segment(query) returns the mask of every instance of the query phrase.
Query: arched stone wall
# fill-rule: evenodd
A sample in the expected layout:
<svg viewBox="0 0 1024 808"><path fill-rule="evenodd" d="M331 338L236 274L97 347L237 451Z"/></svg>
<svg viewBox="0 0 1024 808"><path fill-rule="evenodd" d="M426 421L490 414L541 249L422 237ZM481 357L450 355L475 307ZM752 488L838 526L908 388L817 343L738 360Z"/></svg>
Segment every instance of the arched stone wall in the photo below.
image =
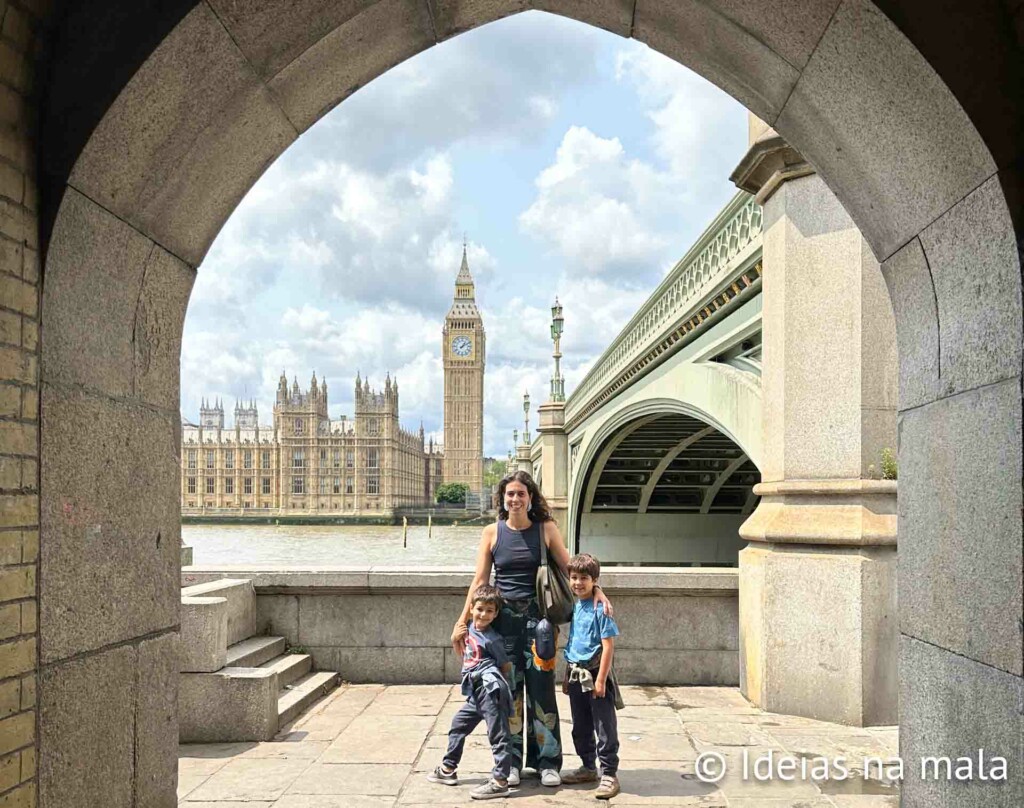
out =
<svg viewBox="0 0 1024 808"><path fill-rule="evenodd" d="M182 18L152 17L171 31L166 37L128 35L144 62L126 78L97 73L97 86L112 99L81 148L64 155L70 175L51 174L44 203L56 212L43 275L40 584L40 797L43 805L174 805L173 648L177 624L177 365L181 325L195 268L228 214L265 166L317 118L363 83L433 42L527 7L548 9L640 39L716 82L783 135L815 166L852 215L884 267L894 305L900 350L901 430L900 504L903 757L1003 747L1020 759L1021 637L1021 305L1019 244L1010 216L1020 212L1021 108L1020 5L958 2L939 13L911 2L881 0L890 17L865 0L741 3L724 0L534 0L400 0L239 4L209 0L169 4ZM34 281L4 276L2 305L20 317L20 343L1 367L0 379L19 390L18 417L6 417L0 451L20 463L14 507L27 513L9 532L31 543L34 504L23 478L30 465L35 347L23 335L37 323ZM909 782L903 792L908 806L962 803L948 784ZM116 52L117 26L104 28L83 14L66 37L97 40L97 52ZM35 208L24 199L4 229L25 247L34 239ZM984 791L984 805L1020 804L1020 768L1015 790ZM60 141L61 118L45 120L42 142ZM30 166L34 138L26 136L19 152ZM124 3L138 8L141 27L150 3Z"/></svg>

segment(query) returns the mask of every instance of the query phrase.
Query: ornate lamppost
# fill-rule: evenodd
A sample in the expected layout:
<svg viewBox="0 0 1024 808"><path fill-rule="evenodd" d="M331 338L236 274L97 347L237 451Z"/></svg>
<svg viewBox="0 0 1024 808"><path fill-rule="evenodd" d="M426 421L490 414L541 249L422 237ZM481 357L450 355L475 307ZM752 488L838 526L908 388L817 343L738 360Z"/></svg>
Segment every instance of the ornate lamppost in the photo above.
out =
<svg viewBox="0 0 1024 808"><path fill-rule="evenodd" d="M524 445L530 446L529 429L529 421L530 399L529 392L525 391L523 399L524 423L523 441Z"/></svg>
<svg viewBox="0 0 1024 808"><path fill-rule="evenodd" d="M562 356L560 349L560 338L563 332L564 320L561 306L556 296L555 304L551 307L552 319L550 330L551 336L554 343L554 374L551 379L550 386L550 401L561 402L565 400L564 387L564 378L560 372L560 360Z"/></svg>

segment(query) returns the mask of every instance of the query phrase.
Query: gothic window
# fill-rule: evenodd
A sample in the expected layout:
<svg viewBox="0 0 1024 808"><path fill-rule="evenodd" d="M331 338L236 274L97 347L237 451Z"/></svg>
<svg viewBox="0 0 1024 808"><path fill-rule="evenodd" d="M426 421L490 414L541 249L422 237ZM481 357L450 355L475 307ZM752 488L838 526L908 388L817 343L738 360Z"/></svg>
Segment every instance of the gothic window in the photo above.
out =
<svg viewBox="0 0 1024 808"><path fill-rule="evenodd" d="M187 480L187 494L196 494L196 477L188 477Z"/></svg>
<svg viewBox="0 0 1024 808"><path fill-rule="evenodd" d="M246 469L251 469L253 461L252 450L243 450L243 467Z"/></svg>
<svg viewBox="0 0 1024 808"><path fill-rule="evenodd" d="M261 455L261 469L271 469L271 450L262 450Z"/></svg>
<svg viewBox="0 0 1024 808"><path fill-rule="evenodd" d="M246 495L251 495L253 492L253 477L245 477L243 480L243 493Z"/></svg>
<svg viewBox="0 0 1024 808"><path fill-rule="evenodd" d="M378 450L375 448L371 448L367 450L367 468L379 468L379 461Z"/></svg>
<svg viewBox="0 0 1024 808"><path fill-rule="evenodd" d="M303 434L303 422L301 418L296 418L294 422L294 430L296 435L300 435Z"/></svg>
<svg viewBox="0 0 1024 808"><path fill-rule="evenodd" d="M206 450L206 469L211 470L215 468L215 452L212 450Z"/></svg>
<svg viewBox="0 0 1024 808"><path fill-rule="evenodd" d="M333 494L341 494L341 477L333 477Z"/></svg>
<svg viewBox="0 0 1024 808"><path fill-rule="evenodd" d="M368 423L368 435L375 436L379 434L378 423L377 419L370 419Z"/></svg>
<svg viewBox="0 0 1024 808"><path fill-rule="evenodd" d="M354 468L354 450L346 450L346 468Z"/></svg>
<svg viewBox="0 0 1024 808"><path fill-rule="evenodd" d="M354 481L352 477L345 478L345 494L354 494Z"/></svg>
<svg viewBox="0 0 1024 808"><path fill-rule="evenodd" d="M191 449L187 451L187 467L190 469L196 469L197 465L197 450Z"/></svg>
<svg viewBox="0 0 1024 808"><path fill-rule="evenodd" d="M332 462L334 468L340 468L341 464L341 456L340 449L334 449L332 452Z"/></svg>
<svg viewBox="0 0 1024 808"><path fill-rule="evenodd" d="M325 477L319 477L319 491L320 495L326 495L328 492L329 478Z"/></svg>
<svg viewBox="0 0 1024 808"><path fill-rule="evenodd" d="M305 494L305 478L300 476L296 476L292 478L292 493L298 495Z"/></svg>
<svg viewBox="0 0 1024 808"><path fill-rule="evenodd" d="M234 469L234 450L229 449L225 450L224 457L224 464L226 469Z"/></svg>
<svg viewBox="0 0 1024 808"><path fill-rule="evenodd" d="M379 480L377 476L367 477L366 488L366 493L372 495L377 495L379 492Z"/></svg>
<svg viewBox="0 0 1024 808"><path fill-rule="evenodd" d="M206 494L215 494L215 479L212 477L208 477L206 480Z"/></svg>
<svg viewBox="0 0 1024 808"><path fill-rule="evenodd" d="M262 495L271 495L271 477L263 477L261 485L262 485Z"/></svg>
<svg viewBox="0 0 1024 808"><path fill-rule="evenodd" d="M226 477L224 480L224 493L229 495L234 494L234 478L230 477Z"/></svg>
<svg viewBox="0 0 1024 808"><path fill-rule="evenodd" d="M327 449L320 449L319 455L320 461L320 467L327 467Z"/></svg>
<svg viewBox="0 0 1024 808"><path fill-rule="evenodd" d="M305 454L304 449L293 449L292 468L304 468L305 464Z"/></svg>

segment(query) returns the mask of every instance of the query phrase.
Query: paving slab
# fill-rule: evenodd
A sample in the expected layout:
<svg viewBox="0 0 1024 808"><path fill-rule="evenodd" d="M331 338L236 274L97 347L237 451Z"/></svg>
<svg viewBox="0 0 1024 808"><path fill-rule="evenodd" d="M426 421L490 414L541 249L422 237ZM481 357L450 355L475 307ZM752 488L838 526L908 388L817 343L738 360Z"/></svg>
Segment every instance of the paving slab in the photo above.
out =
<svg viewBox="0 0 1024 808"><path fill-rule="evenodd" d="M188 795L187 801L209 802L226 801L273 801L282 796L286 789L310 767L310 761L299 759L245 759L239 758L231 761Z"/></svg>
<svg viewBox="0 0 1024 808"><path fill-rule="evenodd" d="M371 712L378 715L438 715L441 710L449 699L451 692L451 685L404 686L399 685L389 687L377 696L367 708L367 712Z"/></svg>
<svg viewBox="0 0 1024 808"><path fill-rule="evenodd" d="M191 774L179 772L176 792L179 803L187 797L192 792L206 781L210 775L204 774Z"/></svg>
<svg viewBox="0 0 1024 808"><path fill-rule="evenodd" d="M730 797L728 804L730 808L834 808L834 804L824 797L812 797L791 799L787 798L772 798L752 797L742 798Z"/></svg>
<svg viewBox="0 0 1024 808"><path fill-rule="evenodd" d="M321 758L322 763L390 763L411 765L416 759L435 720L433 715L389 715L385 721L379 716L364 713L353 721L328 747Z"/></svg>
<svg viewBox="0 0 1024 808"><path fill-rule="evenodd" d="M723 746L745 746L772 745L773 739L764 728L756 724L725 721L683 721L681 725L694 742L699 750Z"/></svg>
<svg viewBox="0 0 1024 808"><path fill-rule="evenodd" d="M678 711L668 706L657 706L637 707L629 706L617 712L617 722L620 736L624 734L643 734L648 733L671 734L680 734L684 732L683 724L680 720Z"/></svg>
<svg viewBox="0 0 1024 808"><path fill-rule="evenodd" d="M275 741L258 743L252 748L241 754L241 759L266 759L270 758L279 759L296 759L313 761L320 757L329 745L329 741L307 741Z"/></svg>
<svg viewBox="0 0 1024 808"><path fill-rule="evenodd" d="M227 743L193 744L179 744L179 760L186 759L216 758L226 762L231 760L242 753L255 746L255 742L231 742Z"/></svg>
<svg viewBox="0 0 1024 808"><path fill-rule="evenodd" d="M217 801L215 802L191 802L185 803L190 808L272 808L277 804L269 801Z"/></svg>
<svg viewBox="0 0 1024 808"><path fill-rule="evenodd" d="M303 776L291 784L287 795L330 795L397 796L409 773L409 766L397 764L349 764L315 763L305 771Z"/></svg>
<svg viewBox="0 0 1024 808"><path fill-rule="evenodd" d="M697 753L686 734L664 734L656 733L634 734L624 734L619 732L620 747L619 754L621 762L632 761L665 761L673 763L695 760Z"/></svg>
<svg viewBox="0 0 1024 808"><path fill-rule="evenodd" d="M285 728L275 736L275 740L294 742L312 742L321 741L330 742L337 738L357 717L357 713L341 714L332 714L318 714L303 721L301 725L293 724Z"/></svg>
<svg viewBox="0 0 1024 808"><path fill-rule="evenodd" d="M309 718L330 715L353 715L361 713L385 690L384 686L378 685L348 685L337 689L331 693L312 710L306 713L304 717ZM303 718L296 721L297 726L301 725Z"/></svg>
<svg viewBox="0 0 1024 808"><path fill-rule="evenodd" d="M273 808L391 808L395 803L395 796L334 795L286 795L273 804Z"/></svg>

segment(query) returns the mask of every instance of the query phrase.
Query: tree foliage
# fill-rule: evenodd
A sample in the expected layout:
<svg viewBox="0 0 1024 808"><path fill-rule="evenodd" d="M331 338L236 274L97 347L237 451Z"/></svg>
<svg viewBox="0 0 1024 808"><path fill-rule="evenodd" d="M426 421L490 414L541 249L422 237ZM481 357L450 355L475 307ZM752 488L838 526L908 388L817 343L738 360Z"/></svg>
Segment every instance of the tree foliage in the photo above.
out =
<svg viewBox="0 0 1024 808"><path fill-rule="evenodd" d="M469 488L467 484L454 482L452 483L445 483L439 486L436 493L436 501L440 503L465 503Z"/></svg>

